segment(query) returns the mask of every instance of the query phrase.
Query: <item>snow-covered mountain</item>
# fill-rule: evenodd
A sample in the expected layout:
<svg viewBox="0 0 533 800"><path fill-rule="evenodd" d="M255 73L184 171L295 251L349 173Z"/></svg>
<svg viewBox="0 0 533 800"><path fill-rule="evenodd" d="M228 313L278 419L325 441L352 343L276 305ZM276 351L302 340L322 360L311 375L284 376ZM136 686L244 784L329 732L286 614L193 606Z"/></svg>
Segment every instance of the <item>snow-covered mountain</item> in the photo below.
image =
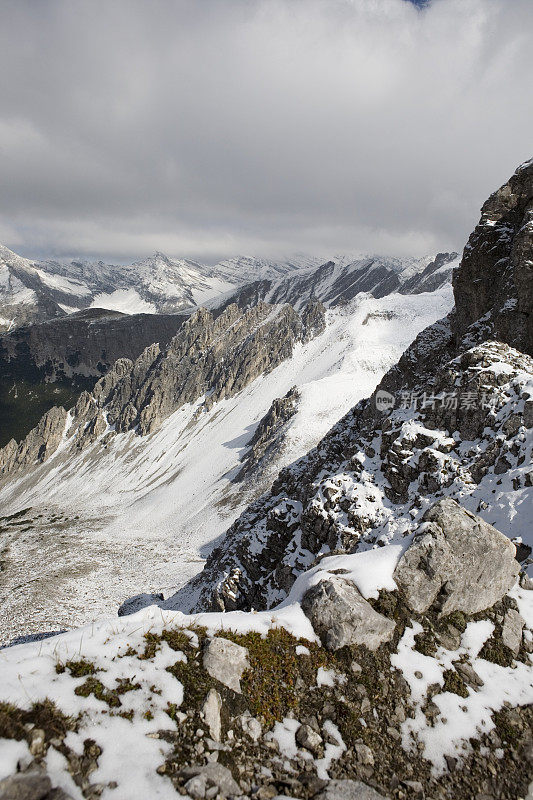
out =
<svg viewBox="0 0 533 800"><path fill-rule="evenodd" d="M34 264L4 249L4 269L12 288L18 290L20 303L15 307L10 296L3 325L12 329L0 336L0 445L6 444L12 436L19 438L28 433L51 402L67 402L84 388L91 389L97 379L108 371L118 357L137 359L144 347L156 341L165 347L198 302L210 307L216 316L234 302L244 310L264 301L274 304L288 303L301 311L309 300L319 300L331 308L347 302L363 291L380 298L391 292L410 293L433 290L449 282L456 255L444 253L422 259L339 256L323 265L318 258L298 256L279 263L255 258L235 258L210 267L168 258L160 254L128 267L115 267L101 263L70 263L45 262ZM89 307L77 312L76 307L88 304L105 308Z"/></svg>
<svg viewBox="0 0 533 800"><path fill-rule="evenodd" d="M172 258L159 252L152 256L127 265L108 264L103 262L75 261L64 263L52 260L34 261L21 257L7 248L0 246L0 332L89 308L100 308L129 314L150 313L176 313L202 305L211 304L239 286L258 279L274 280L299 270L305 270L318 266L320 259L302 256L278 262L248 257L239 257L208 266L190 260Z"/></svg>
<svg viewBox="0 0 533 800"><path fill-rule="evenodd" d="M31 324L53 318L63 316L65 312L61 309L48 290L41 282L30 261L21 257L4 247L0 246L0 333L11 330L21 325Z"/></svg>
<svg viewBox="0 0 533 800"><path fill-rule="evenodd" d="M311 299L318 299L327 307L334 307L348 302L363 291L377 298L383 297L391 293L410 294L433 291L450 282L453 270L459 263L458 253L440 253L433 257L413 258L401 258L373 256L358 257L340 256L310 269L305 269L289 275L275 278L265 278L248 283L242 288L225 299L225 303L236 302L241 308L253 305L261 300L271 303L289 303L299 310Z"/></svg>
<svg viewBox="0 0 533 800"><path fill-rule="evenodd" d="M454 273L454 312L423 331L384 378L372 396L355 406L306 457L281 472L270 491L247 509L210 557L203 573L169 604L171 608L268 608L284 599L298 575L308 569L317 557L334 550L363 551L401 541L419 525L426 510L440 497L452 497L522 545L520 553L526 567L531 566L531 510L533 506L533 283L531 279L533 162L524 165L483 206L481 220L466 245L459 269Z"/></svg>
<svg viewBox="0 0 533 800"><path fill-rule="evenodd" d="M453 253L419 259L339 256L326 262L317 257L300 255L278 261L248 257L235 257L210 266L185 259L171 258L161 252L127 266L85 261L65 263L49 260L38 262L23 258L4 247L0 247L0 333L17 327L67 315L84 309L98 308L129 314L176 314L202 306L217 308L233 302L250 305L261 299L273 303L289 302L301 309L310 298L320 299L328 306L349 300L362 290L381 296L396 291L422 291L433 290L450 278Z"/></svg>
<svg viewBox="0 0 533 800"><path fill-rule="evenodd" d="M449 284L432 293L404 296L394 293L380 300L362 293L348 303L325 312L325 328L280 350L296 317L290 306L275 306L259 314L257 305L241 317L227 308L224 340L212 330L212 320L204 314L188 322L189 334L179 333L171 349L179 354L182 340L197 341L205 349L206 335L216 344L222 382L195 385L201 374L210 375L194 356L195 365L151 351L139 360L135 373L144 376L134 391L127 367L112 398L106 399L116 375L105 376L104 406L92 406L92 416L80 416L74 427L72 415L57 420L52 441L52 420L48 419L39 437L23 449L6 482L6 451L2 453L4 484L0 494L5 515L32 507L24 516L6 526L2 600L9 609L2 634L6 639L18 633L75 624L115 607L140 589L174 591L199 570L214 541L250 502L266 488L279 469L310 449L343 414L370 391L418 332L451 308L451 288ZM250 450L251 439L275 400L284 396L295 385L299 396L291 417L268 430L265 459ZM222 344L239 325L238 341L246 342L255 335L260 346L253 357L244 359ZM153 431L148 436L139 436L130 400L144 409L143 387L149 388L150 412L144 411L143 424ZM188 393L178 400L177 387L156 376L178 376L184 368ZM249 383L230 391L232 375L241 373L241 362L246 373L254 364ZM22 569L31 569L36 580L20 589ZM283 325L265 332L282 312ZM35 469L30 461L41 451L41 464ZM273 364L273 347L280 353L279 363ZM107 421L97 414L100 407ZM246 464L245 475L237 479Z"/></svg>

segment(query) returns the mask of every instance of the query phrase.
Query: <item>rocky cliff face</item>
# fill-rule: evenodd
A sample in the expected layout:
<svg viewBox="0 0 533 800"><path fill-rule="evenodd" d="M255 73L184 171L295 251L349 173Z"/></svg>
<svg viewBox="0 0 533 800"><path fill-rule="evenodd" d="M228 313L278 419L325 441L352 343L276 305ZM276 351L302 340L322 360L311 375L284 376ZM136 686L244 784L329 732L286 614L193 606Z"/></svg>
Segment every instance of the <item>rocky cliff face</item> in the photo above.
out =
<svg viewBox="0 0 533 800"><path fill-rule="evenodd" d="M284 397L274 399L268 412L261 420L248 444L246 454L242 457L243 465L234 479L237 483L253 473L257 474L261 467L275 452L279 453L283 446L283 435L288 421L293 417L296 412L300 394L296 386L293 386Z"/></svg>
<svg viewBox="0 0 533 800"><path fill-rule="evenodd" d="M533 170L533 161L529 161L517 169L512 178L490 197L483 206L480 220L465 248L461 265L454 278L454 287L457 314L455 328L456 336L462 336L472 324L477 323L484 338L491 337L508 343L529 355L533 354Z"/></svg>
<svg viewBox="0 0 533 800"><path fill-rule="evenodd" d="M97 309L89 310L35 324L22 326L0 336L0 445L4 445L12 438L21 439L35 426L43 414L54 405L75 403L82 389L91 390L98 379L110 369L116 360L122 357L136 359L148 345L157 341L165 348L186 318L180 315L128 315Z"/></svg>
<svg viewBox="0 0 533 800"><path fill-rule="evenodd" d="M291 356L296 343L308 341L324 329L324 310L320 303L310 303L300 315L289 306L272 306L262 303L243 314L235 305L229 307L217 318L203 308L187 319L166 348L154 343L146 348L135 361L125 358L118 359L111 370L97 382L92 393L84 391L68 416L63 409L53 408L19 446L12 440L0 453L0 473L4 481L16 474L48 459L57 449L65 432L66 447L76 450L83 449L104 434L112 437L118 433L134 430L142 436L155 432L164 420L180 407L204 397L203 407L208 410L217 402L237 393L260 375L266 373ZM51 431L48 420L57 421Z"/></svg>
<svg viewBox="0 0 533 800"><path fill-rule="evenodd" d="M408 535L429 505L440 496L455 497L509 535L527 537L531 531L526 512L533 499L532 447L533 443L533 361L530 356L531 282L532 244L527 221L533 165L525 165L483 206L482 219L468 244L454 282L456 312L422 332L369 399L361 402L305 457L281 472L270 492L251 506L234 524L219 547L212 553L202 574L167 603L171 607L241 609L268 607L285 597L297 576L326 552L363 550Z"/></svg>
<svg viewBox="0 0 533 800"><path fill-rule="evenodd" d="M153 315L149 314L129 315L97 309L91 309L57 319L19 328L0 337L0 368L2 379L11 380L24 379L34 381L58 381L67 380L83 387L92 386L95 380L110 369L116 360L122 357L136 359L146 347L156 341L166 348L186 317L179 315Z"/></svg>

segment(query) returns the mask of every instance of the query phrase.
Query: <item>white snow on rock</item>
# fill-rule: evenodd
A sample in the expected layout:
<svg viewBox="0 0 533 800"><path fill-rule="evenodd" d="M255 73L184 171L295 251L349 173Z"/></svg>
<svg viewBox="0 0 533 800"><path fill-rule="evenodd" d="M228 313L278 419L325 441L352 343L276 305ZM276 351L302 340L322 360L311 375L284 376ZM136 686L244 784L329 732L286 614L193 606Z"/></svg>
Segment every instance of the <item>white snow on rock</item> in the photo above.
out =
<svg viewBox="0 0 533 800"><path fill-rule="evenodd" d="M28 745L26 741L18 741L11 739L4 739L0 738L0 781L17 771L17 767L19 763L26 764L32 760Z"/></svg>

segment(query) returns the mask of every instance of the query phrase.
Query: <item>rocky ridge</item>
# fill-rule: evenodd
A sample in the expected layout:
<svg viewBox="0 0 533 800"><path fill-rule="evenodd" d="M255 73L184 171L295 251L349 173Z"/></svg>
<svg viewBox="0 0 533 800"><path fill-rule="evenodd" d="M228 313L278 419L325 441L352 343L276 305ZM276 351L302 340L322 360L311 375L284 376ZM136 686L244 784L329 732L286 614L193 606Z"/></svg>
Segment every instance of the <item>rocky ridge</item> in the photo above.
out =
<svg viewBox="0 0 533 800"><path fill-rule="evenodd" d="M471 326L480 328L483 338L493 338L512 345L523 352L533 355L533 193L532 184L533 160L519 167L510 180L494 193L482 207L480 220L465 248L460 268L454 276L456 311L455 333L459 338L465 335Z"/></svg>
<svg viewBox="0 0 533 800"><path fill-rule="evenodd" d="M39 282L29 268L29 262L6 248L0 245L0 332L8 331L17 326L41 322L45 320L61 317L66 315L60 306Z"/></svg>
<svg viewBox="0 0 533 800"><path fill-rule="evenodd" d="M426 259L401 259L375 256L361 257L355 260L339 258L303 272L279 278L265 278L248 283L226 299L222 305L236 303L242 308L248 308L261 301L272 303L290 303L295 309L302 309L309 300L319 300L328 308L347 303L361 292L366 292L377 298L396 292L403 294L415 294L434 291L451 280L452 272L458 258L458 253L438 253L433 260Z"/></svg>
<svg viewBox="0 0 533 800"><path fill-rule="evenodd" d="M160 252L129 265L122 265L76 260L69 263L50 260L43 261L27 259L0 245L0 332L9 331L19 327L65 316L73 312L95 308L136 313L172 314L181 313L217 299L240 286L258 279L276 280L291 273L316 267L322 262L317 258L301 256L276 262L258 258L238 257L210 266L186 259L172 258Z"/></svg>
<svg viewBox="0 0 533 800"><path fill-rule="evenodd" d="M234 479L237 483L253 472L257 474L262 464L266 464L274 451L279 453L283 447L283 436L288 422L296 412L300 394L296 386L293 386L284 397L274 399L268 412L261 420L247 446L247 450L241 459L243 465Z"/></svg>
<svg viewBox="0 0 533 800"><path fill-rule="evenodd" d="M310 303L300 315L289 306L274 307L263 303L243 313L234 304L216 318L205 309L200 309L187 319L166 349L152 343L134 362L125 358L118 359L111 370L97 382L92 393L84 391L69 414L62 408L52 408L19 445L13 439L0 452L0 473L4 481L25 470L45 461L55 452L66 436L66 446L74 450L83 449L104 435L109 437L134 429L141 437L156 431L164 420L180 407L204 397L203 408L208 409L225 397L231 397L260 375L271 370L290 356L297 342L306 342L324 329L324 308L318 303Z"/></svg>

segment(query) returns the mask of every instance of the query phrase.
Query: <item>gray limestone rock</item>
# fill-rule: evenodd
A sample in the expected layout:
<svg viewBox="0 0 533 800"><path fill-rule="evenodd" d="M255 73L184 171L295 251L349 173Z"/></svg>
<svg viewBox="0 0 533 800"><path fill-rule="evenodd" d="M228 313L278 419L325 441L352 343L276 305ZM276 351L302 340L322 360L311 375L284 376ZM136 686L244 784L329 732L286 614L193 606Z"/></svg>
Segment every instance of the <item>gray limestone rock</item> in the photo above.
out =
<svg viewBox="0 0 533 800"><path fill-rule="evenodd" d="M264 460L268 461L269 455L275 448L278 452L282 445L281 439L287 423L296 412L300 395L298 389L294 385L284 397L274 399L267 413L260 421L248 445L247 450L242 460L244 464L234 480L239 481L244 480L249 473L255 473L260 463Z"/></svg>
<svg viewBox="0 0 533 800"><path fill-rule="evenodd" d="M388 800L385 796L379 793L374 789L361 781L347 780L330 780L322 792L316 796L316 800Z"/></svg>
<svg viewBox="0 0 533 800"><path fill-rule="evenodd" d="M515 583L519 570L519 565L515 558L515 548L509 539L479 517L463 509L453 500L446 498L438 502L425 513L423 521L411 545L400 559L393 577L411 609L422 614L436 602L443 616L457 610L471 614L487 609L500 600Z"/></svg>
<svg viewBox="0 0 533 800"><path fill-rule="evenodd" d="M219 792L223 797L236 796L240 796L242 791L234 779L230 770L222 765L217 763L209 763L203 766L193 766L187 767L180 772L181 777L187 779L186 787L192 778L200 778L200 781L194 784L194 791L201 791L202 784L206 788L213 787L217 787ZM196 797L201 797L201 794L197 794Z"/></svg>
<svg viewBox="0 0 533 800"><path fill-rule="evenodd" d="M12 474L44 462L57 450L64 434L67 417L67 413L63 407L53 407L43 416L38 424L25 438L18 446L12 441L0 451L0 476L4 480Z"/></svg>
<svg viewBox="0 0 533 800"><path fill-rule="evenodd" d="M354 748L358 762L364 765L370 766L374 766L374 756L370 747L362 743L355 743Z"/></svg>
<svg viewBox="0 0 533 800"><path fill-rule="evenodd" d="M241 693L240 680L244 672L249 666L247 649L229 640L218 637L209 640L205 646L203 654L203 666L210 676L216 679L229 688L236 692Z"/></svg>
<svg viewBox="0 0 533 800"><path fill-rule="evenodd" d="M371 650L376 650L382 643L390 640L394 631L395 623L377 612L372 607L363 597L354 585L340 577L332 575L309 589L302 601L302 609L309 619L324 645L331 650L336 650L346 645L364 645Z"/></svg>
<svg viewBox="0 0 533 800"><path fill-rule="evenodd" d="M31 770L27 772L17 773L0 781L0 800L43 800L53 788L49 777L45 772L38 770Z"/></svg>
<svg viewBox="0 0 533 800"><path fill-rule="evenodd" d="M465 248L461 264L453 279L456 308L456 332L459 337L463 336L469 327L482 318L484 326L492 328L494 338L507 343L533 356L533 273L531 256L533 245L533 159L517 169L506 184L492 194L482 207L481 218Z"/></svg>
<svg viewBox="0 0 533 800"><path fill-rule="evenodd" d="M522 633L525 623L524 619L519 612L513 609L508 609L505 615L502 630L502 643L506 646L515 654L519 651L522 640Z"/></svg>
<svg viewBox="0 0 533 800"><path fill-rule="evenodd" d="M209 730L211 738L216 742L220 742L221 738L221 718L222 700L219 693L214 689L210 689L202 709L205 723Z"/></svg>
<svg viewBox="0 0 533 800"><path fill-rule="evenodd" d="M316 756L320 756L323 746L322 738L309 724L302 724L298 729L296 733L296 741L298 745L308 750Z"/></svg>

